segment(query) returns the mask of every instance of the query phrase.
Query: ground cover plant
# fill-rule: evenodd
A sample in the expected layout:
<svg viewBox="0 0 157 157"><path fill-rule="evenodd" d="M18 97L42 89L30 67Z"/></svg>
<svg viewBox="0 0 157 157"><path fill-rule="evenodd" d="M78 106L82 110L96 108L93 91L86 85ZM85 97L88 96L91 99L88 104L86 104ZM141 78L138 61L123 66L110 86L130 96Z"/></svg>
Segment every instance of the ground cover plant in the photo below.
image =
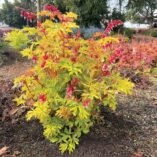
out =
<svg viewBox="0 0 157 157"><path fill-rule="evenodd" d="M114 49L118 48L119 47L122 49L123 53L121 53L120 57L114 57L118 65L117 67L118 67L120 71L127 70L132 71L132 72L144 75L151 74L156 74L157 62L157 41L155 38L147 39L143 40L145 39L136 40L138 39L133 39L129 41L124 38L125 37L119 37L121 38L119 43L110 44L107 48L110 53L114 53Z"/></svg>
<svg viewBox="0 0 157 157"><path fill-rule="evenodd" d="M21 87L21 96L15 99L18 105L27 105L31 107L27 114L27 120L34 118L38 119L44 128L44 134L51 142L58 143L60 148L61 152L69 151L71 153L79 143L79 139L82 134L88 133L91 127L99 116L100 106L107 106L114 110L116 109L117 102L116 101L116 94L120 92L126 94L130 94L134 85L127 79L121 77L117 67L117 64L113 55L120 56L122 52L122 48L117 48L114 50L114 54L108 52L106 49L110 43L119 43L119 38L109 36L111 29L116 26L122 24L122 21L116 20L111 22L103 33L95 33L92 38L88 39L81 37L79 29L77 34L72 33L74 29L78 29L79 27L75 22L77 15L71 12L63 14L56 8L48 4L43 12L38 13L45 21L42 23L38 21L37 28L29 28L27 27L21 30L16 30L8 34L6 38L14 48L22 49L21 54L33 60L34 66L23 75L15 80L15 87Z"/></svg>
<svg viewBox="0 0 157 157"><path fill-rule="evenodd" d="M132 40L131 43L127 43L122 47L125 47L124 52L125 53L121 59L120 57L120 65L124 68L132 68L133 70L137 70L143 72L151 72L152 68L154 68L156 67L157 57L157 41L155 38L154 40L146 41L140 41Z"/></svg>

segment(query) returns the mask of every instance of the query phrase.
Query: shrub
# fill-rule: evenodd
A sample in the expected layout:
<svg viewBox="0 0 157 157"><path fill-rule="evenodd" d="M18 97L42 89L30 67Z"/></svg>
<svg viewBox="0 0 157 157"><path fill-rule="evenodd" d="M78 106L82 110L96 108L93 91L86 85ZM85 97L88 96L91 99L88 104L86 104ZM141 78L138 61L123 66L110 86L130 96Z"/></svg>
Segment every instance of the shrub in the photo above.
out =
<svg viewBox="0 0 157 157"><path fill-rule="evenodd" d="M121 38L121 42L120 42L117 44L112 44L108 50L111 53L115 49L119 47L123 50L123 54L122 52L120 57L119 57L117 62L119 70L122 71L127 69L136 72L134 73L139 73L143 74L150 73L152 70L153 69L157 67L157 40L155 39L149 38L149 40L142 40L142 39L138 41L139 40L134 39L130 41L129 42L124 40L124 38Z"/></svg>
<svg viewBox="0 0 157 157"><path fill-rule="evenodd" d="M157 31L152 31L151 34L152 37L157 37Z"/></svg>
<svg viewBox="0 0 157 157"><path fill-rule="evenodd" d="M149 30L148 30L143 33L144 35L148 35L153 37L157 37L157 30L155 29L151 29Z"/></svg>
<svg viewBox="0 0 157 157"><path fill-rule="evenodd" d="M27 114L27 120L34 118L39 119L44 129L44 135L52 142L58 143L62 153L66 151L72 152L78 144L80 136L89 132L90 128L94 124L94 120L99 116L100 105L109 106L112 110L116 110L116 94L120 92L127 94L130 94L133 87L133 84L127 79L122 78L116 68L116 63L111 61L111 55L107 53L106 48L110 42L119 42L118 38L107 36L114 26L121 24L121 21L115 21L111 22L104 33L97 33L91 38L87 40L81 37L79 32L75 35L72 30L78 28L74 21L77 17L77 15L71 12L64 14L62 14L56 9L52 11L44 11L39 14L42 16L48 16L51 18L42 23L38 22L38 28L26 28L12 32L7 36L6 40L10 40L11 44L18 48L20 44L28 47L23 49L21 53L34 61L35 65L22 76L15 80L15 86L22 86L22 91L21 96L15 99L18 105L28 104L32 108ZM115 54L119 55L120 51L119 49L115 49ZM22 40L18 37L23 35L27 40Z"/></svg>
<svg viewBox="0 0 157 157"><path fill-rule="evenodd" d="M136 33L134 29L126 28L122 28L120 31L120 33L127 37L131 39L135 33Z"/></svg>
<svg viewBox="0 0 157 157"><path fill-rule="evenodd" d="M8 51L10 51L10 48L7 42L4 41L5 34L6 35L9 31L10 33L12 29L10 28L6 28L8 29L0 29L0 66L4 64L8 59Z"/></svg>
<svg viewBox="0 0 157 157"><path fill-rule="evenodd" d="M1 38L0 41L0 66L4 64L4 63L7 59L6 55L5 54L6 50L8 49L7 44L8 43L4 42Z"/></svg>

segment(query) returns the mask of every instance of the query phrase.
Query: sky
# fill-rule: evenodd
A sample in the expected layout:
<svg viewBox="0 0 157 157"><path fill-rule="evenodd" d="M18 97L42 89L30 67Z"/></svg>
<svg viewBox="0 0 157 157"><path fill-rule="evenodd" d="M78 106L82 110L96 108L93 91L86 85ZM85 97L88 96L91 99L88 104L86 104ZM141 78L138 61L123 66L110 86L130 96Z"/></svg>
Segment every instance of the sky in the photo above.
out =
<svg viewBox="0 0 157 157"><path fill-rule="evenodd" d="M110 0L110 5L111 3L112 7L114 7L118 4L116 4L117 0ZM4 0L0 0L0 8L4 2ZM13 2L15 0L9 0L7 1Z"/></svg>
<svg viewBox="0 0 157 157"><path fill-rule="evenodd" d="M110 4L114 7L118 4L114 4L116 3L114 2L118 0L110 0ZM4 0L0 0L0 8L4 2ZM13 2L15 0L8 0L9 2Z"/></svg>

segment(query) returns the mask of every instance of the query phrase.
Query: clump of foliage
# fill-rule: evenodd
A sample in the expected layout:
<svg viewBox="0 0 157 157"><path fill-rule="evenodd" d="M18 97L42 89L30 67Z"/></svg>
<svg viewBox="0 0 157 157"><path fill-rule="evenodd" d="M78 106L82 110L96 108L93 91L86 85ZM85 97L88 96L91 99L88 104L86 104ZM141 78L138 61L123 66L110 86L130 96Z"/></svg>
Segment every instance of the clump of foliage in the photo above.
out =
<svg viewBox="0 0 157 157"><path fill-rule="evenodd" d="M115 110L117 105L116 98L116 94L120 92L127 94L131 94L131 91L134 85L127 79L123 79L117 69L113 58L113 54L108 53L106 48L110 42L117 43L119 42L118 38L108 36L112 28L123 23L120 21L114 21L109 24L105 32L95 34L89 39L82 38L79 29L77 34L73 33L73 29L77 29L80 27L74 22L78 16L71 12L63 14L52 6L38 14L44 17L46 16L46 20L42 23L38 22L38 28L26 28L12 32L7 36L6 40L9 40L14 47L20 48L23 44L25 48L21 51L22 55L32 59L35 64L32 68L23 75L15 80L15 86L22 86L22 91L21 96L15 99L18 105L23 105L28 104L31 108L27 115L27 120L34 118L38 119L44 128L44 135L52 142L58 143L61 151L62 152L68 151L73 152L75 148L79 143L80 136L89 132L90 128L94 124L94 120L99 116L100 106L107 106L114 110ZM114 54L118 57L121 53L121 49L118 48L114 50ZM24 39L20 39L22 35Z"/></svg>
<svg viewBox="0 0 157 157"><path fill-rule="evenodd" d="M148 30L143 33L144 35L148 35L153 37L157 37L157 30L155 29L151 29L149 30Z"/></svg>
<svg viewBox="0 0 157 157"><path fill-rule="evenodd" d="M94 0L63 0L65 1L61 1L63 7L64 6L66 9L66 11L71 11L79 15L77 22L80 24L78 25L82 25L86 27L93 25L91 26L96 26L100 27L101 26L101 22L108 17L109 11L108 12L107 0L98 0L100 1ZM57 1L59 2L59 0L54 0Z"/></svg>
<svg viewBox="0 0 157 157"><path fill-rule="evenodd" d="M1 38L0 41L0 66L3 65L3 64L6 60L7 59L5 55L5 50L7 49L7 45Z"/></svg>
<svg viewBox="0 0 157 157"><path fill-rule="evenodd" d="M115 8L114 8L111 14L108 18L110 21L110 19L114 20L118 20L125 21L125 17L123 13L122 13L118 10ZM124 29L124 26L122 25L119 26L114 28L113 31L114 33L118 33Z"/></svg>
<svg viewBox="0 0 157 157"><path fill-rule="evenodd" d="M149 40L142 40L142 39L139 41L135 39L134 39L129 42L125 40L123 39L125 38L121 38L121 42L118 44L112 44L109 49L109 51L114 51L115 48L120 47L122 48L123 52L119 58L118 59L117 64L119 64L118 68L122 71L127 69L136 72L134 73L139 73L144 74L148 73L148 74L157 67L157 40L155 39L150 38Z"/></svg>
<svg viewBox="0 0 157 157"><path fill-rule="evenodd" d="M16 10L15 6L19 5L21 4L17 1L13 3L12 3L7 0L5 0L5 2L2 6L2 8L0 8L0 21L2 21L4 22L8 25L12 27L16 27L20 28L25 25L26 25L26 21L22 18L20 16L19 11Z"/></svg>
<svg viewBox="0 0 157 157"><path fill-rule="evenodd" d="M125 21L125 15L115 8L113 10L110 18L112 18L114 20L118 20Z"/></svg>
<svg viewBox="0 0 157 157"><path fill-rule="evenodd" d="M6 29L4 30L0 30L0 66L4 64L5 62L6 60L7 62L7 58L6 53L8 50L8 46L7 42L4 41L3 38L5 34L11 31L11 29Z"/></svg>
<svg viewBox="0 0 157 157"><path fill-rule="evenodd" d="M122 28L120 31L120 33L129 38L130 39L135 35L136 31L134 29L128 28Z"/></svg>

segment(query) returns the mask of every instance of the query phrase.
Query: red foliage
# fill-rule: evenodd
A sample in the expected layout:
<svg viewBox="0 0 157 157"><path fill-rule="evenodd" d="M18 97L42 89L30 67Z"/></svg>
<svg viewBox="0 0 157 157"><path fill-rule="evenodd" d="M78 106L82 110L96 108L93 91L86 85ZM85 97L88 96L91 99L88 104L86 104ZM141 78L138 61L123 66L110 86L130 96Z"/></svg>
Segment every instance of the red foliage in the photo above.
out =
<svg viewBox="0 0 157 157"><path fill-rule="evenodd" d="M46 64L46 63L45 59L41 64L41 68L44 68Z"/></svg>
<svg viewBox="0 0 157 157"><path fill-rule="evenodd" d="M71 60L71 61L75 63L76 61L77 63L77 58L76 57L72 57Z"/></svg>
<svg viewBox="0 0 157 157"><path fill-rule="evenodd" d="M21 10L20 13L21 17L23 17L27 19L31 22L34 20L32 19L36 19L36 14L31 12L28 12L24 10Z"/></svg>
<svg viewBox="0 0 157 157"><path fill-rule="evenodd" d="M83 107L85 108L90 104L91 100L90 99L86 99L83 103Z"/></svg>
<svg viewBox="0 0 157 157"><path fill-rule="evenodd" d="M52 11L53 12L58 12L58 10L55 6L46 4L45 6L44 4L44 10Z"/></svg>
<svg viewBox="0 0 157 157"><path fill-rule="evenodd" d="M150 69L154 66L156 65L157 59L157 39L147 40L149 41L142 40L144 41L138 41L134 39L133 40L129 42L125 42L122 40L117 44L112 44L110 51L115 50L113 49L118 48L116 52L115 51L109 60L110 63L114 63L117 58L119 63L118 67L123 70L124 69L136 70L144 72Z"/></svg>
<svg viewBox="0 0 157 157"><path fill-rule="evenodd" d="M66 89L67 98L70 98L71 97L73 92L73 88L70 86L69 85Z"/></svg>
<svg viewBox="0 0 157 157"><path fill-rule="evenodd" d="M112 43L113 42L110 42L108 43L102 47L105 49L111 47Z"/></svg>
<svg viewBox="0 0 157 157"><path fill-rule="evenodd" d="M71 85L73 89L75 89L77 85L80 81L79 79L75 78L73 78L71 82Z"/></svg>
<svg viewBox="0 0 157 157"><path fill-rule="evenodd" d="M36 63L38 59L38 57L34 55L32 58L33 62L35 62Z"/></svg>
<svg viewBox="0 0 157 157"><path fill-rule="evenodd" d="M20 11L20 16L25 18L26 19L31 22L37 18L37 15L35 13L27 11L25 9L18 7L15 8L19 11Z"/></svg>
<svg viewBox="0 0 157 157"><path fill-rule="evenodd" d="M110 34L110 33L114 27L124 24L123 23L121 20L114 20L110 22L105 30L105 34L107 35Z"/></svg>
<svg viewBox="0 0 157 157"><path fill-rule="evenodd" d="M102 71L108 71L108 65L106 64L104 64L102 68Z"/></svg>
<svg viewBox="0 0 157 157"><path fill-rule="evenodd" d="M46 95L44 94L40 94L39 97L40 101L44 103L46 100Z"/></svg>
<svg viewBox="0 0 157 157"><path fill-rule="evenodd" d="M47 60L49 57L46 53L45 55L44 53L43 60Z"/></svg>

